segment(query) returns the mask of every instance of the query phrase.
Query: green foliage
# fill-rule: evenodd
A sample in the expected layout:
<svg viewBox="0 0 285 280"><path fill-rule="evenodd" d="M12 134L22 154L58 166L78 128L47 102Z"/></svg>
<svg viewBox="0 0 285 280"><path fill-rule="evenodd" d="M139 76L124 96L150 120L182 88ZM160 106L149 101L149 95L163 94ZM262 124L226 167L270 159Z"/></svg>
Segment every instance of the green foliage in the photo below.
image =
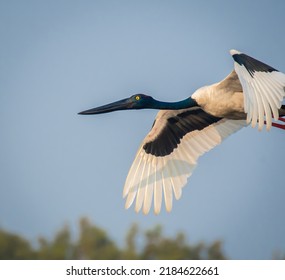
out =
<svg viewBox="0 0 285 280"><path fill-rule="evenodd" d="M207 259L212 260L221 260L225 259L225 258L221 252L221 249L222 245L220 241L217 241L215 242L211 245L210 246L207 251L208 255Z"/></svg>
<svg viewBox="0 0 285 280"><path fill-rule="evenodd" d="M70 228L66 225L56 233L52 240L48 240L43 237L38 238L38 248L33 248L29 242L20 236L0 230L0 259L101 259L161 259L173 259L177 260L186 259L226 259L221 248L221 242L217 241L207 246L201 242L191 246L187 241L187 239L183 233L177 233L174 238L166 237L163 234L163 230L161 226L157 226L145 232L141 232L137 224L133 224L128 231L126 235L125 244L124 248L120 248L115 244L104 230L94 225L86 218L82 218L79 222L79 236L77 240L72 239Z"/></svg>
<svg viewBox="0 0 285 280"><path fill-rule="evenodd" d="M146 232L145 235L146 239L146 243L142 253L142 259L162 259L160 260L167 259L179 260L188 259L203 259L203 251L207 248L201 243L195 245L190 246L186 241L185 235L182 233L178 233L174 239L164 237L162 234L162 230L161 226L158 226L153 229Z"/></svg>
<svg viewBox="0 0 285 280"><path fill-rule="evenodd" d="M0 259L12 260L19 259L33 259L35 258L35 254L29 242L23 238L15 234L12 234L7 232L3 230L0 230Z"/></svg>
<svg viewBox="0 0 285 280"><path fill-rule="evenodd" d="M139 231L137 224L133 224L127 233L126 238L126 247L123 251L122 249L121 258L122 259L134 260L139 258L136 247L136 241L137 235Z"/></svg>
<svg viewBox="0 0 285 280"><path fill-rule="evenodd" d="M83 217L80 221L80 235L78 243L75 246L76 250L75 251L75 258L78 259L119 259L120 251L114 243L108 236L106 232L98 227L91 225L90 221Z"/></svg>
<svg viewBox="0 0 285 280"><path fill-rule="evenodd" d="M51 242L42 237L41 236L38 240L39 244L39 250L37 250L36 254L38 259L47 259L45 260L53 259L57 260L64 259L73 259L73 257L74 245L72 244L70 231L68 226L66 224L55 236Z"/></svg>

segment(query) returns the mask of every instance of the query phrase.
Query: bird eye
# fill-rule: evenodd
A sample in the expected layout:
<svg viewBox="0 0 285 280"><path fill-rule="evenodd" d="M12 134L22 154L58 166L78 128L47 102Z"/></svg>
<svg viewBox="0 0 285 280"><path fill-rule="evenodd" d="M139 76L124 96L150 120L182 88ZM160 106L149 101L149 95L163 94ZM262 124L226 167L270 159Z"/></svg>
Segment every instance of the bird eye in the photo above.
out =
<svg viewBox="0 0 285 280"><path fill-rule="evenodd" d="M134 98L138 101L138 99L139 101L141 97L138 95Z"/></svg>

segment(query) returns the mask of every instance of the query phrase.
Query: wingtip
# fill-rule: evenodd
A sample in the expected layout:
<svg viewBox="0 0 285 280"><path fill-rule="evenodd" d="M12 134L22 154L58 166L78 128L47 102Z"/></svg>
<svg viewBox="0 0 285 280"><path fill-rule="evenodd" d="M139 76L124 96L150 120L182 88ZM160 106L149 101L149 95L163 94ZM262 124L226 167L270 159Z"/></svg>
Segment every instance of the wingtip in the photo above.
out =
<svg viewBox="0 0 285 280"><path fill-rule="evenodd" d="M232 56L236 54L241 54L241 52L234 49L232 49L229 51Z"/></svg>
<svg viewBox="0 0 285 280"><path fill-rule="evenodd" d="M157 215L159 215L160 211L160 208L158 209L155 208L154 210L154 214Z"/></svg>
<svg viewBox="0 0 285 280"><path fill-rule="evenodd" d="M166 208L167 213L170 213L172 211L172 207L167 207L169 208Z"/></svg>
<svg viewBox="0 0 285 280"><path fill-rule="evenodd" d="M148 209L144 209L143 207L143 213L144 215L148 215L149 211Z"/></svg>

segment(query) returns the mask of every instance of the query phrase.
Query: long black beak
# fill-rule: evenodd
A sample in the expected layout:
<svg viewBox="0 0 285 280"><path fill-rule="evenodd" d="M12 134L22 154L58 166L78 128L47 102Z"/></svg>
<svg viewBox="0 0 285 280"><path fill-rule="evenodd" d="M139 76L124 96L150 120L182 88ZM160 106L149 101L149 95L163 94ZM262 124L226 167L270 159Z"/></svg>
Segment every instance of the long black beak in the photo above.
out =
<svg viewBox="0 0 285 280"><path fill-rule="evenodd" d="M132 107L133 102L128 98L127 98L109 104L98 107L84 111L78 113L78 114L83 115L89 115L106 113L115 111L120 110L122 110L131 109Z"/></svg>

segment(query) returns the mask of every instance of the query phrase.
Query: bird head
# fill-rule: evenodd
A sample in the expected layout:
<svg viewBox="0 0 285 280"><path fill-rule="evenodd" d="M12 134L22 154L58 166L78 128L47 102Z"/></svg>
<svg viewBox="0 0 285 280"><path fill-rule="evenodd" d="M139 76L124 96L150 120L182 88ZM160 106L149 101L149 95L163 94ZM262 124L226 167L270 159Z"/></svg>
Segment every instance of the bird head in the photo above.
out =
<svg viewBox="0 0 285 280"><path fill-rule="evenodd" d="M150 96L143 94L135 94L128 98L127 98L108 104L84 111L83 111L77 114L85 115L89 115L106 113L120 110L141 109L148 108L152 108L152 106L154 99Z"/></svg>

